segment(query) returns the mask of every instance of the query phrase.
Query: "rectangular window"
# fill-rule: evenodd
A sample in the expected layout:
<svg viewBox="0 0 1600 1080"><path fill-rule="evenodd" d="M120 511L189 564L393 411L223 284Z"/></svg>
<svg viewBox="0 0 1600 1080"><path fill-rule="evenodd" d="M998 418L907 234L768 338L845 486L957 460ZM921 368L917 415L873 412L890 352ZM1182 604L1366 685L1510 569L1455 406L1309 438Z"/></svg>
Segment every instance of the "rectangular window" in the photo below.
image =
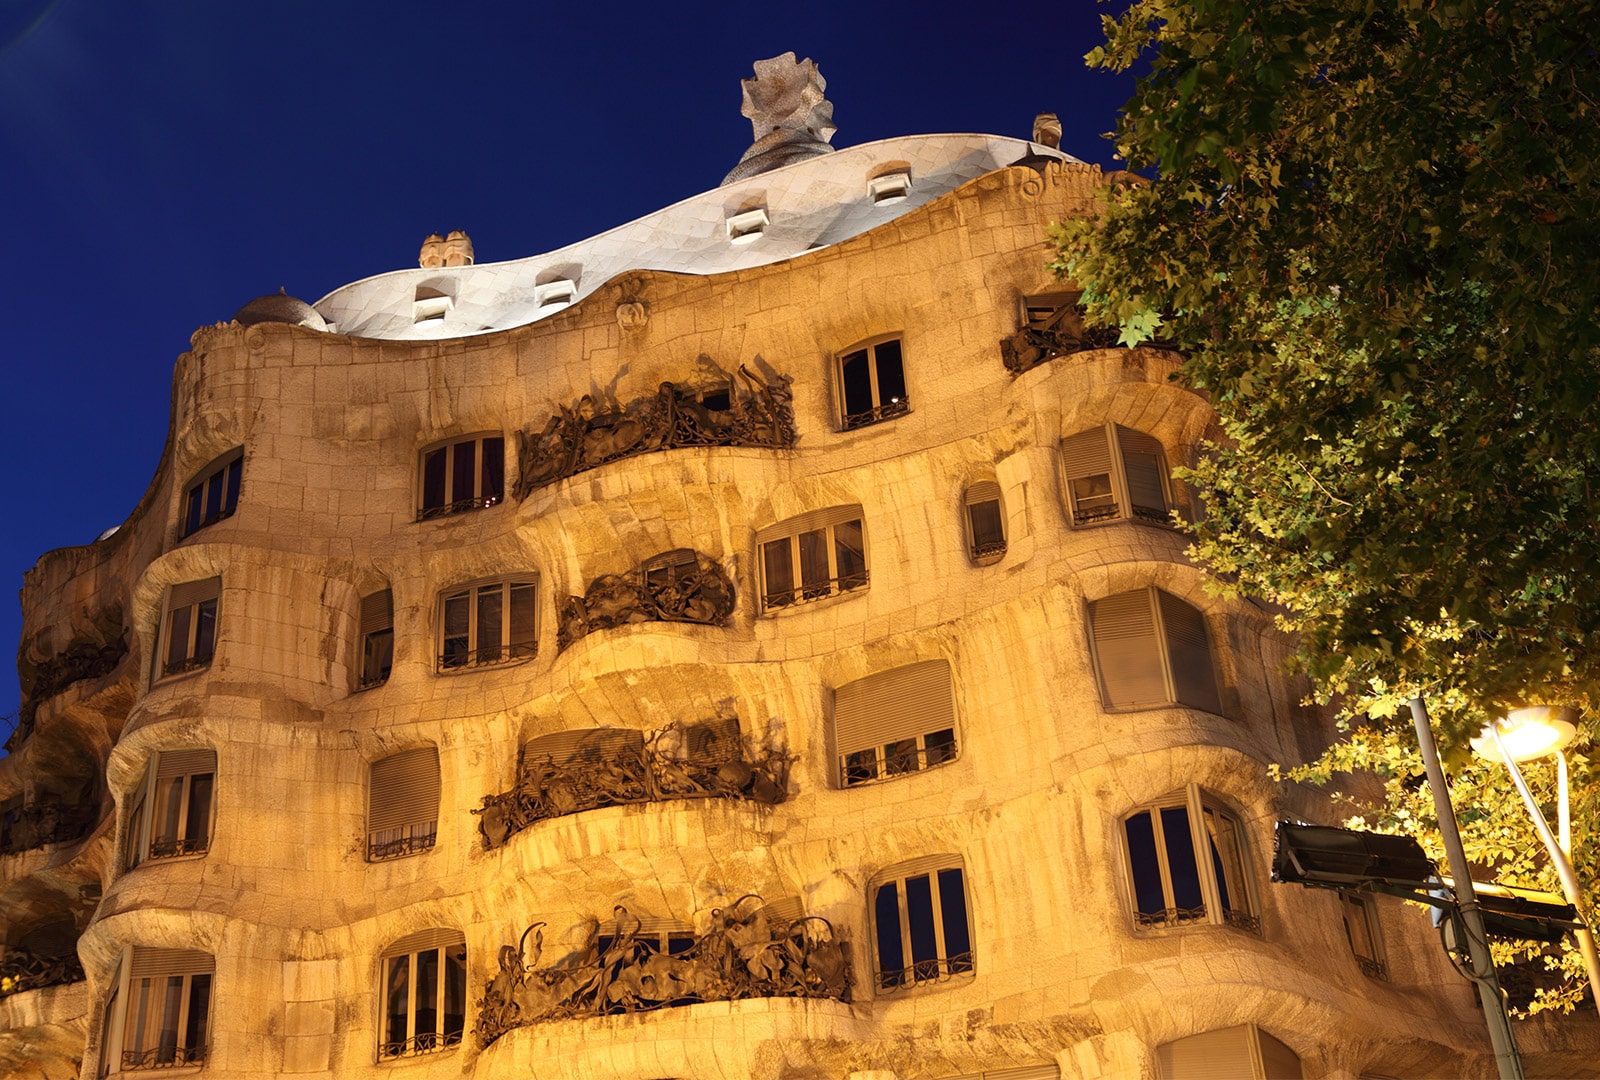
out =
<svg viewBox="0 0 1600 1080"><path fill-rule="evenodd" d="M392 590L385 589L362 598L360 621L361 643L361 662L358 689L365 689L379 685L388 680L392 667L394 639Z"/></svg>
<svg viewBox="0 0 1600 1080"><path fill-rule="evenodd" d="M1388 975L1379 928L1376 898L1372 893L1342 890L1338 893L1346 933L1353 955L1362 972L1370 978L1387 979Z"/></svg>
<svg viewBox="0 0 1600 1080"><path fill-rule="evenodd" d="M212 462L195 477L185 489L180 536L186 537L233 514L237 505L242 476L243 447L238 447Z"/></svg>
<svg viewBox="0 0 1600 1080"><path fill-rule="evenodd" d="M1123 520L1170 526L1173 506L1169 470L1161 443L1150 435L1115 424L1109 424L1072 435L1061 442L1061 457L1072 525L1079 527Z"/></svg>
<svg viewBox="0 0 1600 1080"><path fill-rule="evenodd" d="M874 780L915 772L955 759L957 750L951 670L948 661L939 659L886 670L841 686L834 692L833 733L841 786L852 786Z"/></svg>
<svg viewBox="0 0 1600 1080"><path fill-rule="evenodd" d="M1159 589L1146 587L1092 601L1088 604L1092 655L1105 708L1118 710L1186 706L1221 715L1222 711L1219 687L1205 617L1191 605Z"/></svg>
<svg viewBox="0 0 1600 1080"><path fill-rule="evenodd" d="M179 674L209 666L214 654L221 578L213 578L172 586L168 591L158 647L159 664L157 678Z"/></svg>
<svg viewBox="0 0 1600 1080"><path fill-rule="evenodd" d="M368 815L368 861L380 861L425 852L435 846L440 792L440 776L437 747L424 745L375 761L370 768Z"/></svg>
<svg viewBox="0 0 1600 1080"><path fill-rule="evenodd" d="M969 557L975 565L988 565L1000 560L1007 550L1001 489L995 480L981 480L969 485L964 496Z"/></svg>
<svg viewBox="0 0 1600 1080"><path fill-rule="evenodd" d="M909 399L906 388L901 339L893 338L865 345L838 356L842 430L847 431L902 415L909 410Z"/></svg>
<svg viewBox="0 0 1600 1080"><path fill-rule="evenodd" d="M1259 932L1243 834L1237 817L1218 806L1194 784L1184 792L1153 806L1140 809L1124 818L1123 829L1129 865L1135 925L1141 929L1205 923L1222 923Z"/></svg>
<svg viewBox="0 0 1600 1080"><path fill-rule="evenodd" d="M760 554L762 610L768 611L865 587L869 580L866 545L860 505L833 508L803 515L764 529L756 536Z"/></svg>
<svg viewBox="0 0 1600 1080"><path fill-rule="evenodd" d="M961 863L957 856L931 856L895 866L874 878L872 889L872 918L876 948L878 990L885 992L971 973L975 970L971 928Z"/></svg>
<svg viewBox="0 0 1600 1080"><path fill-rule="evenodd" d="M474 583L451 590L440 598L438 671L508 662L535 656L537 648L537 578L529 575L493 581Z"/></svg>
<svg viewBox="0 0 1600 1080"><path fill-rule="evenodd" d="M391 945L380 960L385 999L382 1038L377 1052L380 1061L435 1052L459 1045L464 1028L466 993L466 949L463 934L452 930L430 930L414 934Z"/></svg>
<svg viewBox="0 0 1600 1080"><path fill-rule="evenodd" d="M162 750L154 754L144 779L131 797L125 865L129 870L146 860L203 854L208 851L214 818L216 753L213 749Z"/></svg>
<svg viewBox="0 0 1600 1080"><path fill-rule="evenodd" d="M214 967L213 955L195 950L134 947L131 951L126 986L120 984L108 1004L105 1046L121 1042L120 1065L124 1071L201 1065L206 1059L209 1037L209 1013Z"/></svg>
<svg viewBox="0 0 1600 1080"><path fill-rule="evenodd" d="M418 521L495 506L504 499L504 438L499 435L484 435L435 446L423 451L420 472Z"/></svg>

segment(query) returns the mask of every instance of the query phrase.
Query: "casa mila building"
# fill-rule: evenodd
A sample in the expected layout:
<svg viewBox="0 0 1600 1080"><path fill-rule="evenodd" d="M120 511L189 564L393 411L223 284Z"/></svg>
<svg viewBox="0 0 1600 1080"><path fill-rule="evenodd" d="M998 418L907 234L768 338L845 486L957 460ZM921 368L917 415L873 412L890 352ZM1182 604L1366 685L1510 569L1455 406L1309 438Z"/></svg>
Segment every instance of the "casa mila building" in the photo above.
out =
<svg viewBox="0 0 1600 1080"><path fill-rule="evenodd" d="M923 1078L1462 1077L1494 1073L1472 985L1452 971L1423 910L1400 901L1269 882L1275 820L1334 821L1326 797L1271 780L1269 764L1306 761L1333 733L1280 666L1292 647L1263 605L1211 597L1173 522L1197 508L1175 471L1216 428L1207 401L1171 382L1181 357L1159 347L1125 349L1078 321L1077 294L1047 271L1049 223L1090 214L1110 177L1058 150L1059 125L1041 115L1030 140L968 133L896 138L840 149L816 65L783 55L742 84L756 140L719 187L550 254L480 266L465 233L429 236L417 266L346 285L314 304L268 295L196 334L175 365L169 438L148 491L126 522L91 545L46 553L24 581L23 712L0 769L0 1073L22 1077L459 1077L555 1080L919 1080ZM1517 1025L1530 1072L1573 1076L1595 1059L1593 1026L1566 1019Z"/></svg>

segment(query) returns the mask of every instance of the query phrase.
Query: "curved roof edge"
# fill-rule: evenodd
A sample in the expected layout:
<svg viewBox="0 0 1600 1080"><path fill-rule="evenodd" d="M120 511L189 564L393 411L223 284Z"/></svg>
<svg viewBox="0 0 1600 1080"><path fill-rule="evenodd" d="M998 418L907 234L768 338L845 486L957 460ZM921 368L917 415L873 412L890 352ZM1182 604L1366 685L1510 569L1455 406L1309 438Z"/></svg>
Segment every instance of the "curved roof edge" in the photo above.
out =
<svg viewBox="0 0 1600 1080"><path fill-rule="evenodd" d="M337 288L313 305L336 334L390 340L435 340L459 338L526 325L559 311L628 271L651 270L704 275L771 264L860 235L917 208L982 175L1010 165L1048 159L1080 164L1079 159L1022 139L980 134L946 134L897 137L844 148L707 191L612 229L551 252L505 262L387 272Z"/></svg>

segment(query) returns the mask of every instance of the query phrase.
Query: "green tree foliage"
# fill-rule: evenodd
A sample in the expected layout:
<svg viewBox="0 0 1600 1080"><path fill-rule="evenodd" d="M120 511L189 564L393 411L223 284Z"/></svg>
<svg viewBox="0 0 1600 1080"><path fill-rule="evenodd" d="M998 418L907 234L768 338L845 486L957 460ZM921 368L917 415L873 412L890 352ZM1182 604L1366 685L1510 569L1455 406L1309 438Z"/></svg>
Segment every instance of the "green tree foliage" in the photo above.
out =
<svg viewBox="0 0 1600 1080"><path fill-rule="evenodd" d="M1154 311L1188 356L1180 378L1210 396L1227 438L1191 470L1209 509L1196 531L1196 552L1230 589L1281 603L1321 695L1341 702L1352 736L1305 774L1327 779L1357 767L1378 772L1389 796L1374 820L1427 833L1427 814L1406 781L1418 771L1403 703L1417 692L1428 696L1460 795L1476 793L1471 855L1552 887L1506 778L1470 765L1465 736L1510 706L1537 701L1600 706L1600 299L1600 5L1559 0L1140 0L1105 25L1107 44L1088 55L1090 64L1118 70L1149 63L1115 133L1120 156L1157 179L1111 192L1101 218L1057 227L1058 271L1085 286L1092 314L1134 343L1151 335ZM1600 781L1580 760L1578 805L1600 810Z"/></svg>

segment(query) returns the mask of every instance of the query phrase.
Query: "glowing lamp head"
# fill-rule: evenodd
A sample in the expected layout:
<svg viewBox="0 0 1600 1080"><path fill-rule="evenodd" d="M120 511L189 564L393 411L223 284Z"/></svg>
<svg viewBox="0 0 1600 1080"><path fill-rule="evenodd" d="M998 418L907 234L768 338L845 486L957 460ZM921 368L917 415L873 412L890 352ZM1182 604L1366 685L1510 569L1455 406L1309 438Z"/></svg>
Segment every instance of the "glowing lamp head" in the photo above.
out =
<svg viewBox="0 0 1600 1080"><path fill-rule="evenodd" d="M1500 746L1496 745L1490 728L1486 727L1482 735L1471 740L1472 750L1489 761L1503 762L1506 755L1518 762L1536 759L1554 754L1571 742L1576 733L1577 710L1569 707L1540 705L1513 710L1493 725L1498 729ZM1506 753L1502 757L1501 746Z"/></svg>

